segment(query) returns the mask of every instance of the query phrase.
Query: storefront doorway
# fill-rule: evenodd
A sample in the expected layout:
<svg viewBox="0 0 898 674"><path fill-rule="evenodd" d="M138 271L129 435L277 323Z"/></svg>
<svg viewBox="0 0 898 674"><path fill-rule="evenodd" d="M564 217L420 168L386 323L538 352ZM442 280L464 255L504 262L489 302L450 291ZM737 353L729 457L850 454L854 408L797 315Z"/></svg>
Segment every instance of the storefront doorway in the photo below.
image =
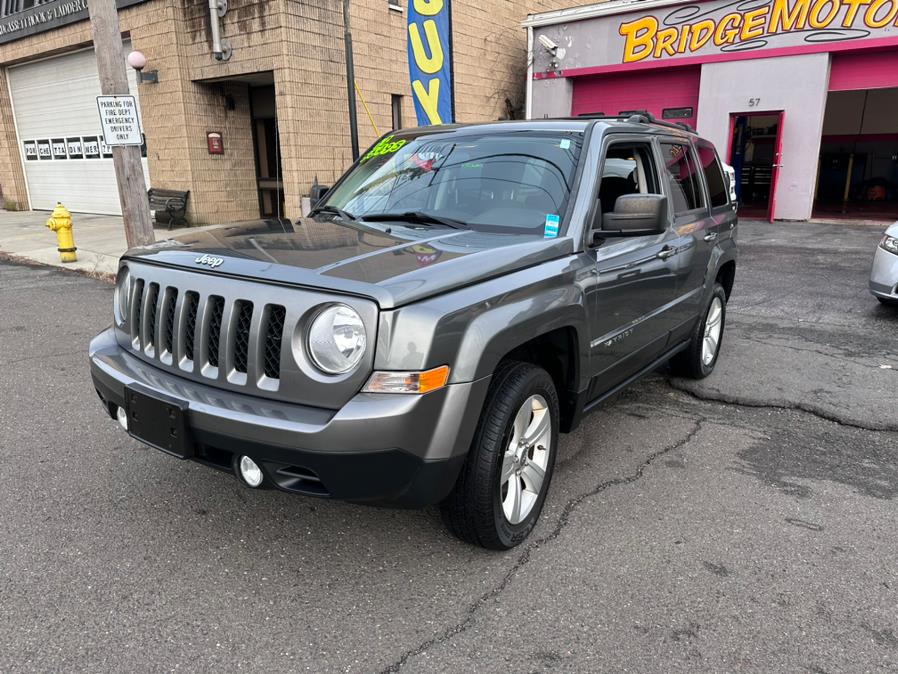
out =
<svg viewBox="0 0 898 674"><path fill-rule="evenodd" d="M744 217L774 219L776 207L776 188L781 164L784 111L756 112L732 113L730 120L730 142L729 163L733 166L736 176L736 187L740 215Z"/></svg>

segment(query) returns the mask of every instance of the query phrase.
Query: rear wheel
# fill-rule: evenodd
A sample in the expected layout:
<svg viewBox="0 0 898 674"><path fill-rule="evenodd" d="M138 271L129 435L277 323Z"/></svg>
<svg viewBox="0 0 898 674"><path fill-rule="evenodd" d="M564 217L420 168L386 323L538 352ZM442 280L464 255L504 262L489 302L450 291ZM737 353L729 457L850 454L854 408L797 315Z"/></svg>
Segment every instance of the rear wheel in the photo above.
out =
<svg viewBox="0 0 898 674"><path fill-rule="evenodd" d="M675 356L671 361L671 367L675 375L697 379L701 379L711 374L718 359L726 318L726 294L724 289L719 283L715 283L711 295L701 319L696 325L687 348Z"/></svg>
<svg viewBox="0 0 898 674"><path fill-rule="evenodd" d="M559 404L554 382L546 371L529 363L505 362L496 372L465 465L453 490L441 506L443 518L450 530L462 540L491 549L509 549L521 543L529 534L539 517L553 472L558 436Z"/></svg>

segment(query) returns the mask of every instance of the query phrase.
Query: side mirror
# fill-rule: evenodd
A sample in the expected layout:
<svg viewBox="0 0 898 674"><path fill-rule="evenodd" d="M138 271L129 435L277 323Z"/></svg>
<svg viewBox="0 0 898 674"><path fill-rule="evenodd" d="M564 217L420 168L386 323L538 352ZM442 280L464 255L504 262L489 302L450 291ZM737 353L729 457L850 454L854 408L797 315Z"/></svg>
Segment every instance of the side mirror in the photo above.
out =
<svg viewBox="0 0 898 674"><path fill-rule="evenodd" d="M310 193L310 200L312 208L318 205L318 204L328 191L331 189L330 186L324 185L319 185L315 184Z"/></svg>
<svg viewBox="0 0 898 674"><path fill-rule="evenodd" d="M666 196L659 194L627 194L616 199L614 212L605 213L602 217L601 228L594 233L599 235L614 236L636 236L656 234L663 231L666 223L667 203Z"/></svg>

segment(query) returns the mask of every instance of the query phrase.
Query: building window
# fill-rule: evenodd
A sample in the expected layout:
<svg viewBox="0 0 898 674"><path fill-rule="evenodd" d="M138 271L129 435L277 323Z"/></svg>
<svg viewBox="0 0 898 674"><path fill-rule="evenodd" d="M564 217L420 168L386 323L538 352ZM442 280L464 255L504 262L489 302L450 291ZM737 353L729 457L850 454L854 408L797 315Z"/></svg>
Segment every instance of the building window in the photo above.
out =
<svg viewBox="0 0 898 674"><path fill-rule="evenodd" d="M693 117L694 111L692 107L683 107L681 108L667 108L662 110L662 119L688 119Z"/></svg>
<svg viewBox="0 0 898 674"><path fill-rule="evenodd" d="M391 97L392 119L392 126L393 130L398 130L402 128L402 112L403 96L394 94Z"/></svg>
<svg viewBox="0 0 898 674"><path fill-rule="evenodd" d="M402 8L401 0L388 0L388 5L389 9L397 11L403 11L403 6Z"/></svg>

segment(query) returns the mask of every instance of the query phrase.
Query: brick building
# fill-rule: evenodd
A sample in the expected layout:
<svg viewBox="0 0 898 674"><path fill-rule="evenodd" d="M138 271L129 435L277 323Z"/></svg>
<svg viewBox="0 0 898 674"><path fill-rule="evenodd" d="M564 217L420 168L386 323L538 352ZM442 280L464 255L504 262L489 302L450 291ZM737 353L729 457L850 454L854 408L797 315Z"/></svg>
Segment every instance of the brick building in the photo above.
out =
<svg viewBox="0 0 898 674"><path fill-rule="evenodd" d="M295 218L315 179L329 185L350 163L341 0L230 0L220 31L232 50L228 61L212 57L209 4L203 0L118 0L126 54L131 49L142 51L149 60L144 73L155 71L159 81L138 83L135 71L129 70L132 91L138 96L144 134L148 185L191 191L188 216L194 224L255 218L280 212ZM119 209L110 153L101 140L95 96L100 93L85 0L0 0L0 188L6 207L45 209L62 199L73 211L117 213ZM520 25L529 13L564 5L556 0L454 0L452 8L457 121L488 120L523 114L526 74L526 34ZM407 63L407 0L353 0L352 17L357 84L379 130L416 124ZM362 148L377 137L360 98L359 127ZM224 154L210 154L206 136L211 132L221 133Z"/></svg>

